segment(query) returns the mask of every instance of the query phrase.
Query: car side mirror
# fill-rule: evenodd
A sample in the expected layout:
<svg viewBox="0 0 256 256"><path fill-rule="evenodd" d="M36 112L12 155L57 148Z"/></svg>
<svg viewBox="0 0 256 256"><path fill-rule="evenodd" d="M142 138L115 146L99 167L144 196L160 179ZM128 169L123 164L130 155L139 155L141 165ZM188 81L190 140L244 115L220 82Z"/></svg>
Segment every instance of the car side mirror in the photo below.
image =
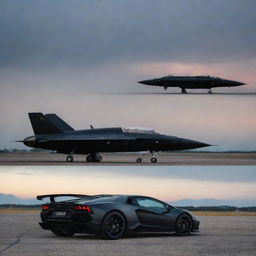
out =
<svg viewBox="0 0 256 256"><path fill-rule="evenodd" d="M170 207L172 206L167 205L166 207L166 211L162 213L169 213L172 208Z"/></svg>

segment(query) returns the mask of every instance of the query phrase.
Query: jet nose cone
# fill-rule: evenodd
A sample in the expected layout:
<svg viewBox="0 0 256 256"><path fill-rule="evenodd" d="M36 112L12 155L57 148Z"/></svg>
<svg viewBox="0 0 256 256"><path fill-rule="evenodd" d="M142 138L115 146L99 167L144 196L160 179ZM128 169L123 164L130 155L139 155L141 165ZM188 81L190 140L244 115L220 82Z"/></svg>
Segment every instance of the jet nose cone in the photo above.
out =
<svg viewBox="0 0 256 256"><path fill-rule="evenodd" d="M234 86L238 86L245 85L245 83L237 81L230 81L231 85Z"/></svg>
<svg viewBox="0 0 256 256"><path fill-rule="evenodd" d="M149 83L149 80L141 80L143 81L138 81L138 83L147 85L148 83L149 85L148 81Z"/></svg>
<svg viewBox="0 0 256 256"><path fill-rule="evenodd" d="M137 82L145 85L154 85L160 83L158 81L154 79L149 79L151 80L145 80Z"/></svg>
<svg viewBox="0 0 256 256"><path fill-rule="evenodd" d="M237 82L238 86L245 85L247 84L242 82Z"/></svg>
<svg viewBox="0 0 256 256"><path fill-rule="evenodd" d="M211 146L211 145L206 143L200 142L195 142L194 144L195 148L199 148Z"/></svg>
<svg viewBox="0 0 256 256"><path fill-rule="evenodd" d="M189 140L184 140L186 139L182 140L183 147L186 149L190 149L199 148L211 146L211 145L201 142L197 141Z"/></svg>

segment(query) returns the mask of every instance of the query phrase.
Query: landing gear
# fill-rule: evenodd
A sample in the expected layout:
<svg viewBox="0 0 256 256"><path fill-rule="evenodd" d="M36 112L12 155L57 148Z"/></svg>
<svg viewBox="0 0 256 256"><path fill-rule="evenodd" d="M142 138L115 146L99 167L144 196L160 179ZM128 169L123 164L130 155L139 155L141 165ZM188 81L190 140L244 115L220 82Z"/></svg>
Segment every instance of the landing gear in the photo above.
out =
<svg viewBox="0 0 256 256"><path fill-rule="evenodd" d="M212 90L211 89L207 92L210 94L212 94Z"/></svg>
<svg viewBox="0 0 256 256"><path fill-rule="evenodd" d="M91 154L86 157L86 161L89 162L101 162L102 160L102 156L100 154L96 153L97 154Z"/></svg>
<svg viewBox="0 0 256 256"><path fill-rule="evenodd" d="M151 163L157 163L157 158L156 157L152 157L151 159Z"/></svg>
<svg viewBox="0 0 256 256"><path fill-rule="evenodd" d="M141 163L142 162L142 158L140 157L136 159L137 164L138 163Z"/></svg>
<svg viewBox="0 0 256 256"><path fill-rule="evenodd" d="M75 149L73 149L66 158L66 162L69 162L70 163L74 161L73 155L75 151Z"/></svg>
<svg viewBox="0 0 256 256"><path fill-rule="evenodd" d="M151 162L152 163L157 163L157 157L158 157L157 153L153 152L150 153L152 153Z"/></svg>
<svg viewBox="0 0 256 256"><path fill-rule="evenodd" d="M158 157L157 153L153 152L151 152L152 156L150 160L152 164L153 163L157 163L157 157ZM147 154L143 154L142 156L137 158L136 161L138 163L142 163L143 159L146 155Z"/></svg>
<svg viewBox="0 0 256 256"><path fill-rule="evenodd" d="M185 88L181 88L182 95L183 94L187 94L187 92Z"/></svg>
<svg viewBox="0 0 256 256"><path fill-rule="evenodd" d="M168 85L164 85L164 90L166 91L168 87L166 86Z"/></svg>
<svg viewBox="0 0 256 256"><path fill-rule="evenodd" d="M73 156L72 155L68 155L66 158L66 162L70 162L69 163L74 161Z"/></svg>

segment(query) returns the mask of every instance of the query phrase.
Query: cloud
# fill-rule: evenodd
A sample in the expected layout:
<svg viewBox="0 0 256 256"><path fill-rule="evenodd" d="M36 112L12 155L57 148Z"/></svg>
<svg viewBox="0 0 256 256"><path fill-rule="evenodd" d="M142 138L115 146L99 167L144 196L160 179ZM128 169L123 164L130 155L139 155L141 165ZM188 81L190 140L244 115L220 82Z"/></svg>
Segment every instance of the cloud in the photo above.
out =
<svg viewBox="0 0 256 256"><path fill-rule="evenodd" d="M137 73L142 75L146 77L153 76L158 76L170 74L181 75L210 75L219 76L227 79L240 80L247 83L251 84L255 83L255 73L256 57L255 59L251 59L244 62L239 61L235 62L215 63L209 63L207 66L203 63L181 62L183 63L175 62L167 62L169 61L161 62L146 62L138 63L131 65L131 69Z"/></svg>
<svg viewBox="0 0 256 256"><path fill-rule="evenodd" d="M1 110L0 119L1 147L16 147L11 141L25 137L32 131L25 113L34 111L55 112L78 127L85 128L92 122L101 127L114 125L152 127L166 133L186 137L224 146L218 149L239 150L255 150L255 120L254 116L255 102L253 96L246 98L231 97L227 99L223 97L191 96L186 98L169 95L121 95L127 93L161 92L161 88L151 88L136 83L149 77L169 74L210 74L251 83L240 88L215 89L221 92L252 92L255 88L254 68L256 60L255 1L228 0L224 1L187 0L142 0L138 1L100 0L85 1L79 0L39 0L2 0L0 4L0 106ZM117 95L102 95L113 93ZM100 95L87 95L92 93ZM178 92L179 88L172 91Z"/></svg>
<svg viewBox="0 0 256 256"><path fill-rule="evenodd" d="M26 167L15 167L9 172L1 172L4 167L0 168L0 182L1 192L6 194L10 193L24 197L31 197L40 194L63 193L73 193L96 194L104 193L125 194L142 194L157 197L164 200L177 200L183 198L208 198L223 199L228 198L241 199L252 198L256 191L256 178L255 173L252 167L197 167L132 167L98 167L48 167L29 167L27 172L33 172L33 175L28 178L20 173Z"/></svg>
<svg viewBox="0 0 256 256"><path fill-rule="evenodd" d="M256 5L255 0L249 0L242 2L238 0L226 1L216 0L208 2L201 0L195 0L191 1L179 0L170 1L164 0L155 1L151 0L131 1L104 0L84 1L78 0L72 1L64 0L52 1L48 0L36 1L27 0L21 1L17 0L11 1L4 0L0 4L1 16L0 67L19 67L50 68L58 66L68 66L75 67L79 66L90 67L108 62L161 61L191 62L211 62L234 61L241 59L255 58L256 51L255 16L254 12Z"/></svg>

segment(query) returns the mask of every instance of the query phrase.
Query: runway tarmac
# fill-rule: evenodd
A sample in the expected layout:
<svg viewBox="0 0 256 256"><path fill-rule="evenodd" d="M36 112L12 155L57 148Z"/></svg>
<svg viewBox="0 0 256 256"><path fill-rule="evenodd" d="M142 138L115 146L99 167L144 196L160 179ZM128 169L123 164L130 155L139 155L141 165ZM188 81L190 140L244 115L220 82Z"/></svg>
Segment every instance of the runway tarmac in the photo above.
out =
<svg viewBox="0 0 256 256"><path fill-rule="evenodd" d="M160 153L158 157L158 164L152 164L150 161L150 155L146 156L141 164L137 164L136 161L137 157L141 154L116 154L102 154L104 160L100 163L87 163L84 155L74 155L74 163L68 163L65 161L66 155L53 153L23 153L17 152L15 153L0 153L0 165L9 165L13 166L18 165L24 165L28 166L35 165L52 165L50 166L66 165L71 166L69 165L162 165L175 166L183 165L187 166L192 165L210 165L214 166L231 165L238 165L242 166L251 165L256 165L256 153L227 153L217 152L219 153L211 152L190 152L168 153Z"/></svg>
<svg viewBox="0 0 256 256"><path fill-rule="evenodd" d="M256 255L256 217L236 216L204 216L200 217L201 223L201 231L190 236L186 237L178 237L173 234L149 235L136 235L123 238L115 241L103 240L95 236L79 234L71 238L60 238L55 236L49 231L42 230L38 225L39 217L39 213L0 213L0 255L10 256L15 255L32 256L39 255L61 255L65 256L78 255L88 256L101 255L109 256L144 255L152 256L161 255L161 256L174 255L181 256L202 255L212 256L216 255L229 256L233 255L240 256L252 256Z"/></svg>

